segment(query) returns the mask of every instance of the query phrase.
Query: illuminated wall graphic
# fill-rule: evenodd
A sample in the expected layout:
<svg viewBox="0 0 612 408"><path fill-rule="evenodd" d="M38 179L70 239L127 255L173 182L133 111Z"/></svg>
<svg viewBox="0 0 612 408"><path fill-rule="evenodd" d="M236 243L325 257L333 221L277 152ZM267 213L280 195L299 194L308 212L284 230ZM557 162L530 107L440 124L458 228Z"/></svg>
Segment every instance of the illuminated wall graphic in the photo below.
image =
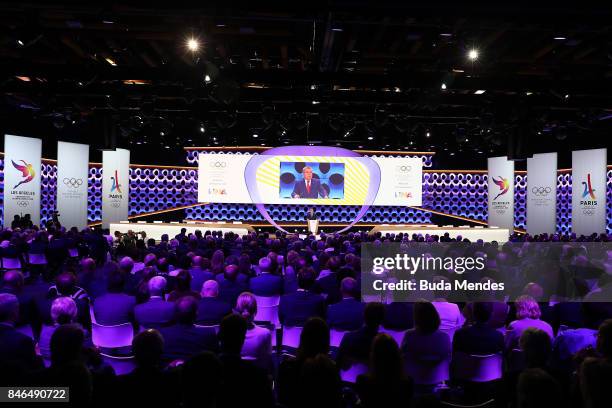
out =
<svg viewBox="0 0 612 408"><path fill-rule="evenodd" d="M197 203L197 169L131 167L130 172L130 216ZM486 221L487 211L487 175L479 173L456 173L435 172L423 174L423 207L445 213ZM210 204L191 207L185 210L186 219L221 220L264 221L253 204ZM369 223L431 223L431 213L407 207L371 206L361 221ZM571 173L558 173L557 210L557 232L567 233L571 232ZM49 220L56 204L56 184L57 166L48 161L42 164L41 203L41 221ZM101 167L89 167L88 218L90 222L101 221ZM515 174L515 228L525 228L526 216L526 174ZM359 206L318 206L317 210L321 215L322 222L347 222L352 219L358 210ZM277 222L302 221L307 206L269 205L269 213ZM612 234L612 168L607 170L607 231ZM0 155L0 198L4 188L4 160ZM431 156L424 156L424 169L431 168ZM189 151L190 162L196 165L192 157L197 157L197 151Z"/></svg>

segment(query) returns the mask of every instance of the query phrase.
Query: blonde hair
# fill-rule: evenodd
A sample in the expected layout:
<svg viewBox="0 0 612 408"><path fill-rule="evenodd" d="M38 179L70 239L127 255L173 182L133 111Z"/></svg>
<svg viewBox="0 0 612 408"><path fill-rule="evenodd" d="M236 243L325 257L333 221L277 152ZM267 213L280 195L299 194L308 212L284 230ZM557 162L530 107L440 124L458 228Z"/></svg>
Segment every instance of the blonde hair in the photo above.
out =
<svg viewBox="0 0 612 408"><path fill-rule="evenodd" d="M252 293L248 292L242 292L237 299L235 311L243 317L248 320L253 320L257 312L257 302L255 297Z"/></svg>
<svg viewBox="0 0 612 408"><path fill-rule="evenodd" d="M518 298L515 303L516 311L516 315L517 319L531 318L532 319L539 319L541 315L540 307L533 297L527 295L523 295Z"/></svg>

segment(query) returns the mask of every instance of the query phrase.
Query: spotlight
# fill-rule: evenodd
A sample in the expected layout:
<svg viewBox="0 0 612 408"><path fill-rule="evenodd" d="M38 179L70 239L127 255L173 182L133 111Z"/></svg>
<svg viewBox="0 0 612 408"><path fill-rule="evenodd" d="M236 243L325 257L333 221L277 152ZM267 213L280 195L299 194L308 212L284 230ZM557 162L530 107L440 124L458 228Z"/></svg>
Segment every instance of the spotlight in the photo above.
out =
<svg viewBox="0 0 612 408"><path fill-rule="evenodd" d="M204 133L205 132L205 128L203 125L199 127L201 128L199 129L201 133Z"/></svg>
<svg viewBox="0 0 612 408"><path fill-rule="evenodd" d="M468 58L473 61L475 61L479 58L479 54L478 50L474 49L471 49L468 53Z"/></svg>
<svg viewBox="0 0 612 408"><path fill-rule="evenodd" d="M429 130L427 131L426 132L425 137L428 138L432 137L431 136L431 134Z"/></svg>
<svg viewBox="0 0 612 408"><path fill-rule="evenodd" d="M485 93L487 91L485 90L477 90L473 93L476 95L480 95Z"/></svg>
<svg viewBox="0 0 612 408"><path fill-rule="evenodd" d="M447 88L447 85L444 83L441 84L441 89L444 90L448 89Z"/></svg>
<svg viewBox="0 0 612 408"><path fill-rule="evenodd" d="M565 36L564 36L556 36L553 38L554 40L563 41L567 39Z"/></svg>
<svg viewBox="0 0 612 408"><path fill-rule="evenodd" d="M193 38L188 39L186 44L188 49L193 52L197 51L198 50L200 45L198 40L196 38L192 37Z"/></svg>
<svg viewBox="0 0 612 408"><path fill-rule="evenodd" d="M21 40L19 40L21 39L17 40L17 44L22 47L26 44Z"/></svg>
<svg viewBox="0 0 612 408"><path fill-rule="evenodd" d="M253 138L257 138L260 136L256 133L253 133L252 136Z"/></svg>
<svg viewBox="0 0 612 408"><path fill-rule="evenodd" d="M165 132L164 131L160 131L159 135L160 133L160 136L165 136Z"/></svg>
<svg viewBox="0 0 612 408"><path fill-rule="evenodd" d="M211 82L211 78L210 75L206 74L204 78L205 83L207 83L207 84Z"/></svg>
<svg viewBox="0 0 612 408"><path fill-rule="evenodd" d="M375 138L372 136L368 136L367 138L368 140L372 140Z"/></svg>
<svg viewBox="0 0 612 408"><path fill-rule="evenodd" d="M104 58L106 62L112 66L117 66L117 64L115 60L110 57L106 57Z"/></svg>
<svg viewBox="0 0 612 408"><path fill-rule="evenodd" d="M314 105L316 105L320 103L319 101L313 100L312 103Z"/></svg>

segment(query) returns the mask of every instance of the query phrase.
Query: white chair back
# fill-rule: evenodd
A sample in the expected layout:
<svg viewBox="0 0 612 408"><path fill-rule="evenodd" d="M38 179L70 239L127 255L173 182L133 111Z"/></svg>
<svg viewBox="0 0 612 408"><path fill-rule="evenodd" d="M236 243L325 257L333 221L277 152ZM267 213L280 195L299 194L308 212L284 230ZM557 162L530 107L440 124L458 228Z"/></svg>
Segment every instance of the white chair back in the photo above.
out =
<svg viewBox="0 0 612 408"><path fill-rule="evenodd" d="M413 379L415 384L420 385L435 385L443 382L449 379L449 368L450 362L448 358L440 360L429 360L425 358L406 357L404 360L404 372Z"/></svg>
<svg viewBox="0 0 612 408"><path fill-rule="evenodd" d="M474 382L487 382L497 380L502 377L502 367L503 359L501 354L476 355L458 352L453 355L452 366L453 378Z"/></svg>
<svg viewBox="0 0 612 408"><path fill-rule="evenodd" d="M45 254L41 254L29 253L28 256L28 261L30 265L45 265L47 264L47 260Z"/></svg>
<svg viewBox="0 0 612 408"><path fill-rule="evenodd" d="M344 336L349 331L342 331L335 329L331 328L333 329L330 329L330 347L339 347L342 340Z"/></svg>
<svg viewBox="0 0 612 408"><path fill-rule="evenodd" d="M95 346L103 348L118 348L131 346L134 334L133 328L131 323L126 323L110 326L106 326L93 322L92 323L92 341Z"/></svg>
<svg viewBox="0 0 612 408"><path fill-rule="evenodd" d="M22 266L20 260L17 258L2 258L2 267L5 269L21 269Z"/></svg>
<svg viewBox="0 0 612 408"><path fill-rule="evenodd" d="M278 318L280 296L276 295L276 296L265 297L261 296L255 296L257 303L257 311L254 321L269 322L276 327L280 327L279 316Z"/></svg>
<svg viewBox="0 0 612 408"><path fill-rule="evenodd" d="M368 371L368 367L367 363L362 362L353 363L349 369L345 370L340 370L340 377L343 382L352 383L356 383L357 377L362 374L366 374Z"/></svg>
<svg viewBox="0 0 612 408"><path fill-rule="evenodd" d="M282 346L297 349L299 346L301 333L304 327L292 327L284 326L282 329Z"/></svg>

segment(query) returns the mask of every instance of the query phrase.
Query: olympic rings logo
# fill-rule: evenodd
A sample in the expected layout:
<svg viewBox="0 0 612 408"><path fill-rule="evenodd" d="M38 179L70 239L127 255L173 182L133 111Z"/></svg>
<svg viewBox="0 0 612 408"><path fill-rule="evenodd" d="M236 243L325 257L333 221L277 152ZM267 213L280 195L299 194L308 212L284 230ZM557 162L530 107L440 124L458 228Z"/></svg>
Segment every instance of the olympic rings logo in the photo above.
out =
<svg viewBox="0 0 612 408"><path fill-rule="evenodd" d="M63 180L63 184L67 186L67 187L76 188L80 187L83 183L83 180L79 178L64 178Z"/></svg>
<svg viewBox="0 0 612 408"><path fill-rule="evenodd" d="M408 165L398 165L400 166L396 166L396 171L403 172L407 172L411 171L412 167Z"/></svg>
<svg viewBox="0 0 612 408"><path fill-rule="evenodd" d="M17 205L21 207L26 207L28 206L28 202L23 201L19 201L18 200Z"/></svg>
<svg viewBox="0 0 612 408"><path fill-rule="evenodd" d="M224 168L228 165L227 164L226 162L215 161L217 162L210 162L209 165L210 167L219 168Z"/></svg>
<svg viewBox="0 0 612 408"><path fill-rule="evenodd" d="M532 193L537 196L546 196L551 193L552 189L551 187L533 187L531 190Z"/></svg>
<svg viewBox="0 0 612 408"><path fill-rule="evenodd" d="M115 208L119 208L121 205L121 203L119 202L112 202L111 205L111 207Z"/></svg>
<svg viewBox="0 0 612 408"><path fill-rule="evenodd" d="M591 209L585 209L584 211L583 209L583 214L589 216L593 216L595 213L595 211Z"/></svg>

